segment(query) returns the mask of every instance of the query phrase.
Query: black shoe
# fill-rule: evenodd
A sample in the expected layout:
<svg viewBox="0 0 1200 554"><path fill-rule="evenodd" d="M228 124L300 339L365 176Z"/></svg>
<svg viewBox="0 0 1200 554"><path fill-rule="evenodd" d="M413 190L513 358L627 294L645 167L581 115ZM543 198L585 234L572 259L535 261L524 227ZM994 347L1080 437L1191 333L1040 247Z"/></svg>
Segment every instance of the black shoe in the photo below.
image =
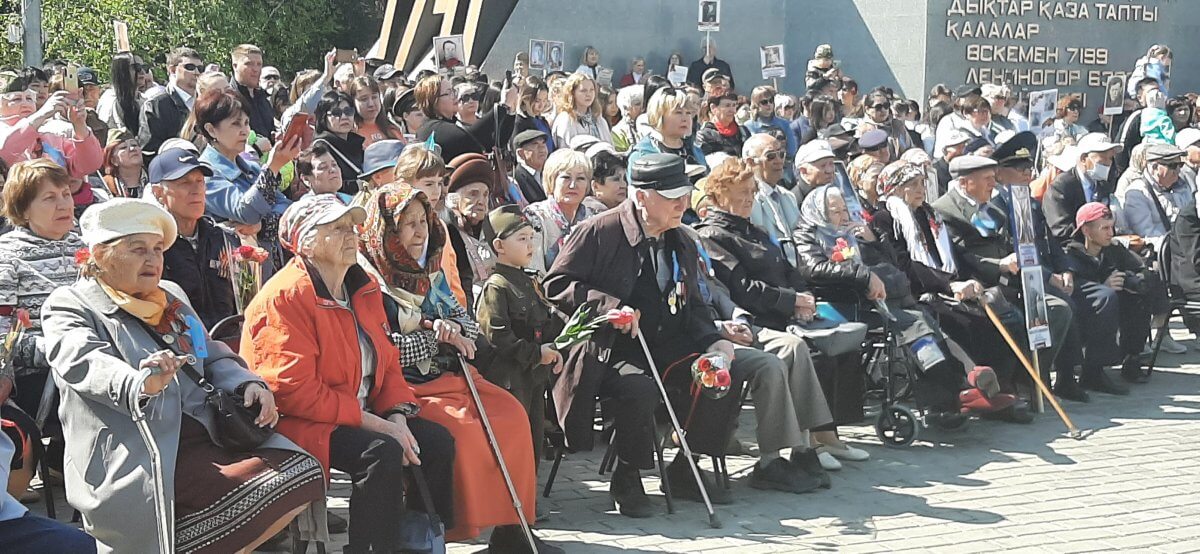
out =
<svg viewBox="0 0 1200 554"><path fill-rule="evenodd" d="M939 428L945 430L957 430L962 428L970 418L969 415L958 412L930 412L925 416L926 422Z"/></svg>
<svg viewBox="0 0 1200 554"><path fill-rule="evenodd" d="M1127 358L1122 365L1121 372L1122 377L1126 382L1141 384L1149 381L1149 377L1143 369L1140 362L1135 358Z"/></svg>
<svg viewBox="0 0 1200 554"><path fill-rule="evenodd" d="M1028 406L1023 402L1019 402L1002 410L981 414L980 418L985 419L1011 422L1013 423L1026 424L1032 423L1034 417L1029 411Z"/></svg>
<svg viewBox="0 0 1200 554"><path fill-rule="evenodd" d="M1108 394L1117 395L1128 395L1130 389L1113 381L1101 370L1087 372L1080 380L1079 385L1086 389Z"/></svg>
<svg viewBox="0 0 1200 554"><path fill-rule="evenodd" d="M1060 382L1055 384L1053 391L1055 395L1061 398L1077 402L1087 403L1090 399L1086 391L1082 388L1073 379L1067 380L1060 377Z"/></svg>
<svg viewBox="0 0 1200 554"><path fill-rule="evenodd" d="M619 462L616 468L613 472L610 487L610 497L622 515L634 518L646 518L654 516L656 511L651 501L645 492L637 469Z"/></svg>
<svg viewBox="0 0 1200 554"><path fill-rule="evenodd" d="M801 468L781 458L776 458L764 466L759 462L753 469L749 483L751 487L764 490L775 490L796 493L805 493L814 491L821 487L822 483L821 479L806 472Z"/></svg>
<svg viewBox="0 0 1200 554"><path fill-rule="evenodd" d="M829 475L821 465L816 452L814 448L799 449L801 448L794 448L791 455L790 463L804 472L819 479L821 487L827 489L831 488L831 479Z"/></svg>
<svg viewBox="0 0 1200 554"><path fill-rule="evenodd" d="M347 532L348 528L348 521L332 512L333 511L326 511L327 517L327 526L330 534L342 534Z"/></svg>
<svg viewBox="0 0 1200 554"><path fill-rule="evenodd" d="M520 525L505 525L496 527L493 531L488 544L488 552L499 554L531 554L529 544ZM565 553L563 549L546 543L535 535L533 541L537 548L536 554L560 554Z"/></svg>
<svg viewBox="0 0 1200 554"><path fill-rule="evenodd" d="M694 476L685 458L681 456L667 466L665 479L669 480L670 491L674 498L703 502L703 498ZM730 492L721 485L716 482L715 476L701 471L702 476L708 493L709 500L714 504L732 504L732 499Z"/></svg>

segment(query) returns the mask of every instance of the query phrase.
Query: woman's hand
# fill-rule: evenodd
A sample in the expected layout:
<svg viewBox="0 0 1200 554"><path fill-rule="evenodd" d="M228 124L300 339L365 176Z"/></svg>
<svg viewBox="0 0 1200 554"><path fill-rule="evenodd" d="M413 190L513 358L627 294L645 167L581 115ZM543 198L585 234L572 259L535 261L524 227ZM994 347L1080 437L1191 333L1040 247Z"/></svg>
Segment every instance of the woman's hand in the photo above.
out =
<svg viewBox="0 0 1200 554"><path fill-rule="evenodd" d="M162 392L174 378L176 372L183 364L183 359L175 356L173 352L162 350L151 354L141 361L139 369L149 369L153 373L144 381L142 393L148 396L154 396Z"/></svg>
<svg viewBox="0 0 1200 554"><path fill-rule="evenodd" d="M404 454L402 461L402 465L422 465L419 458L420 450L418 443L407 424L407 419L402 415L396 414L389 417L386 421L390 424L388 434L394 438L403 448Z"/></svg>
<svg viewBox="0 0 1200 554"><path fill-rule="evenodd" d="M541 346L541 356L539 362L542 365L552 365L552 372L559 375L563 369L563 359L561 354L558 350L554 348L553 344L545 344Z"/></svg>
<svg viewBox="0 0 1200 554"><path fill-rule="evenodd" d="M877 237L868 225L863 224L856 227L855 233L857 237L866 242L876 242Z"/></svg>
<svg viewBox="0 0 1200 554"><path fill-rule="evenodd" d="M327 84L331 84L336 68L335 60L336 58L337 50L335 47L325 54L324 59L324 64L323 68L322 81Z"/></svg>
<svg viewBox="0 0 1200 554"><path fill-rule="evenodd" d="M247 385L243 392L244 400L244 406L248 408L252 406L257 402L260 406L260 411L254 422L261 427L274 427L277 423L279 419L279 414L272 393L259 383L252 383Z"/></svg>
<svg viewBox="0 0 1200 554"><path fill-rule="evenodd" d="M873 301L886 299L886 290L884 284L875 273L872 272L870 277L869 286L867 294L867 298Z"/></svg>
<svg viewBox="0 0 1200 554"><path fill-rule="evenodd" d="M964 301L969 301L978 297L982 292L982 286L979 282L972 279L973 280L953 282L950 285L956 299Z"/></svg>
<svg viewBox="0 0 1200 554"><path fill-rule="evenodd" d="M805 322L810 321L815 317L816 309L815 297L811 293L803 292L796 294L794 309L796 317Z"/></svg>
<svg viewBox="0 0 1200 554"><path fill-rule="evenodd" d="M433 322L432 329L435 333L438 342L451 343L455 338L461 334L461 327L455 322L443 319L438 319Z"/></svg>
<svg viewBox="0 0 1200 554"><path fill-rule="evenodd" d="M85 137L90 133L90 129L87 125L87 113L81 100L77 98L69 98L70 102L66 110L66 115L73 127L74 135L76 139L81 139Z"/></svg>
<svg viewBox="0 0 1200 554"><path fill-rule="evenodd" d="M285 165L295 159L299 154L301 150L300 146L302 141L302 137L296 136L285 142L282 141L278 142L272 147L268 156L267 167L273 172L278 174Z"/></svg>
<svg viewBox="0 0 1200 554"><path fill-rule="evenodd" d="M57 113L65 113L66 109L72 104L70 93L64 90L60 90L50 95L46 102L31 116L31 120L39 126L46 121L50 119Z"/></svg>
<svg viewBox="0 0 1200 554"><path fill-rule="evenodd" d="M515 86L513 82L504 83L505 87L502 93L503 102L508 108L510 113L517 113L520 96L520 90L523 85L523 81L514 76Z"/></svg>

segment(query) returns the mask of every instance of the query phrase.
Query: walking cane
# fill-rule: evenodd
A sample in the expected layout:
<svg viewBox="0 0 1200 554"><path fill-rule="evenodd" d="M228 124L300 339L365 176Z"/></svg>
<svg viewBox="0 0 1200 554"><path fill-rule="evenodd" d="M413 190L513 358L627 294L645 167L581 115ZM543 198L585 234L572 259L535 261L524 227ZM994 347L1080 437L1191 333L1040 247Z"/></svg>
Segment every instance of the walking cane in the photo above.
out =
<svg viewBox="0 0 1200 554"><path fill-rule="evenodd" d="M679 440L680 446L686 456L688 464L699 488L709 517L709 523L712 528L721 528L722 524L716 514L708 495L707 490L689 446L682 428L672 407L670 400L643 335L639 332L637 336L650 368L650 372L660 392L674 430Z"/></svg>
<svg viewBox="0 0 1200 554"><path fill-rule="evenodd" d="M1014 340L986 300L981 296L978 300L996 329L1002 336L1034 381L1044 397L1049 400L1052 406L1068 428L1069 436L1074 439L1080 440L1084 438L1081 433L1064 411L1054 396L1042 380L1039 372L1035 370L1023 351Z"/></svg>
<svg viewBox="0 0 1200 554"><path fill-rule="evenodd" d="M499 445L470 371L470 367L459 352L458 358L462 367L463 373L473 400L479 413L481 422L500 469L517 514L524 534L532 553L537 553L538 549L528 522L524 513L522 503L514 486Z"/></svg>

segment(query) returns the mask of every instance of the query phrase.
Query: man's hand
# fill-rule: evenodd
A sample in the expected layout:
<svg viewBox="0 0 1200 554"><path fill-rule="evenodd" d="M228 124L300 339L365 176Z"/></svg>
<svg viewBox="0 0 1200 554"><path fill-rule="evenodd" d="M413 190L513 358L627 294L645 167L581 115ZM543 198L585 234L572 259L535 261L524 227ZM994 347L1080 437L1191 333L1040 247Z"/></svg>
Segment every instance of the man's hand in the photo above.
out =
<svg viewBox="0 0 1200 554"><path fill-rule="evenodd" d="M1015 276L1020 270L1016 253L1014 253L1007 256L1000 261L1001 271Z"/></svg>
<svg viewBox="0 0 1200 554"><path fill-rule="evenodd" d="M743 346L752 346L754 337L750 328L746 325L742 323L734 321L720 321L719 326L721 336L734 343Z"/></svg>
<svg viewBox="0 0 1200 554"><path fill-rule="evenodd" d="M735 358L735 347L733 343L727 340L723 339L715 342L707 349L707 353L718 353L725 357L728 362L732 363Z"/></svg>
<svg viewBox="0 0 1200 554"><path fill-rule="evenodd" d="M1051 283L1064 292L1069 295L1073 293L1074 287L1074 277L1072 272L1065 272L1064 273L1051 276Z"/></svg>
<svg viewBox="0 0 1200 554"><path fill-rule="evenodd" d="M882 281L873 273L871 273L867 297L868 299L873 301L878 300L885 300L887 296L885 287Z"/></svg>
<svg viewBox="0 0 1200 554"><path fill-rule="evenodd" d="M964 301L972 300L978 297L982 292L982 286L978 281L972 280L962 281L952 282L950 285L956 299Z"/></svg>
<svg viewBox="0 0 1200 554"><path fill-rule="evenodd" d="M553 374L560 374L563 369L563 360L562 355L553 345L548 343L541 346L541 356L539 362L542 365L551 365Z"/></svg>
<svg viewBox="0 0 1200 554"><path fill-rule="evenodd" d="M639 328L640 315L640 311L628 306L624 306L618 310L609 310L608 315L610 322L616 313L621 312L632 314L632 318L629 324L622 324L612 323L613 327L618 331L624 334L630 335L632 337L637 337Z"/></svg>
<svg viewBox="0 0 1200 554"><path fill-rule="evenodd" d="M815 317L816 311L816 303L815 298L811 293L805 292L796 294L794 309L797 318L804 322L810 321Z"/></svg>

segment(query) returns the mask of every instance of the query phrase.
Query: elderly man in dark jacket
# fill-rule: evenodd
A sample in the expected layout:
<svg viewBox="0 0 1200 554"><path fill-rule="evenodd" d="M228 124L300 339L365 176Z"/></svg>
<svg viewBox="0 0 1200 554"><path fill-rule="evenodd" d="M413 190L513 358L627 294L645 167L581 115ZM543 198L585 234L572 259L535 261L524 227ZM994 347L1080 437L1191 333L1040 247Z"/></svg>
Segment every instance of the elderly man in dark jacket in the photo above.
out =
<svg viewBox="0 0 1200 554"><path fill-rule="evenodd" d="M149 177L154 198L174 217L182 240L177 240L164 254L163 278L175 282L186 294L207 329L212 329L219 321L238 313L228 266L232 263L227 257L241 244L236 234L219 227L203 215L205 210L205 177L212 175L212 169L197 158L195 154L181 148L172 148L165 151L150 164Z"/></svg>
<svg viewBox="0 0 1200 554"><path fill-rule="evenodd" d="M581 305L589 304L594 314L631 314L631 320L600 328L590 341L570 352L564 372L555 385L553 395L568 445L575 450L591 448L595 397L611 399L621 408L615 414L615 438L618 461L609 492L622 514L633 517L650 517L654 510L643 490L638 470L652 467L653 439L651 417L659 402L655 383L645 372L651 369L636 336L641 334L648 344L657 368L668 372L672 364L704 352L719 352L728 360L734 359L733 344L723 338L714 324L715 316L701 295L701 266L695 242L678 229L693 189L680 157L669 154L647 154L632 165L634 194L622 204L587 221L571 233L545 280L546 295L565 313L574 313ZM667 377L689 379L686 363ZM689 485L682 481L671 481L672 489ZM689 437L704 434L703 430L693 429Z"/></svg>

